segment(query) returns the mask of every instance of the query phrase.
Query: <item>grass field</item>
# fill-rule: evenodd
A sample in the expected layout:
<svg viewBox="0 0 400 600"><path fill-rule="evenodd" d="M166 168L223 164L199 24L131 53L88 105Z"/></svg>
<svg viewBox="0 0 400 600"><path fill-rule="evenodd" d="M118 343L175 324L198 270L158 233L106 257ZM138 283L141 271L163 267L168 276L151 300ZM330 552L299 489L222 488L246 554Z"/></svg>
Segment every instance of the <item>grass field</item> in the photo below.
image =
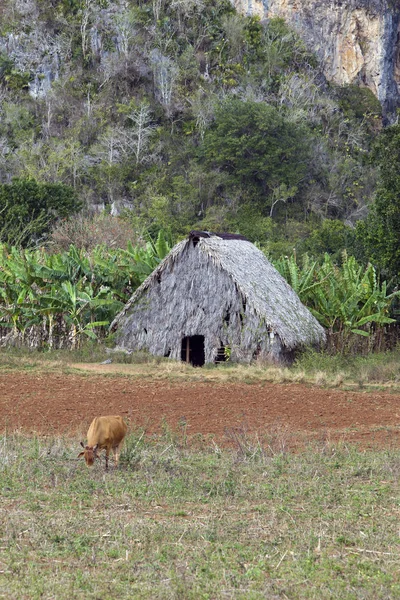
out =
<svg viewBox="0 0 400 600"><path fill-rule="evenodd" d="M242 436L229 448L220 448L211 440L200 439L188 442L183 426L176 434L166 429L162 435L148 440L139 429L128 436L119 469L105 473L103 460L90 470L78 457L79 439L39 438L13 434L0 436L0 596L9 599L112 599L127 598L191 600L228 598L263 599L392 599L400 597L399 490L400 450L360 451L352 447L321 442L300 453L288 453L278 431L265 432L263 440Z"/></svg>

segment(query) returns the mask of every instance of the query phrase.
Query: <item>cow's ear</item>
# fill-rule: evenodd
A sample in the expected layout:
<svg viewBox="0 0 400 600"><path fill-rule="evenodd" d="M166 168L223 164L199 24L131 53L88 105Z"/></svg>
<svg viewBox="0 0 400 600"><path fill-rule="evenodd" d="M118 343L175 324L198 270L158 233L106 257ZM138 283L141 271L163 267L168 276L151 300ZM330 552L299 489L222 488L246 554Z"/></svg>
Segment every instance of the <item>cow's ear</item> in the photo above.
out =
<svg viewBox="0 0 400 600"><path fill-rule="evenodd" d="M82 457L83 455L84 457L84 452L80 452L78 455L78 458Z"/></svg>
<svg viewBox="0 0 400 600"><path fill-rule="evenodd" d="M83 442L81 440L80 444L84 449L85 447L85 446Z"/></svg>

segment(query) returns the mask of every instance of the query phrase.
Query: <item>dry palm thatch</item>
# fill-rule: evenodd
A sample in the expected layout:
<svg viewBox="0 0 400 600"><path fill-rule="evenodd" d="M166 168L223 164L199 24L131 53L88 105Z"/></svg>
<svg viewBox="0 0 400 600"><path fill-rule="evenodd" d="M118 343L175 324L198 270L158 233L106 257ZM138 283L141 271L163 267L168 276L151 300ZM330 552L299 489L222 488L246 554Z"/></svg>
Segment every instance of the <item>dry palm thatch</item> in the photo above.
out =
<svg viewBox="0 0 400 600"><path fill-rule="evenodd" d="M154 355L167 356L176 359L184 358L183 341L196 336L204 336L204 363L214 362L224 349L228 349L231 359L240 362L249 362L257 356L279 362L289 358L295 348L320 344L326 340L324 330L301 302L297 295L259 249L247 240L230 236L225 239L217 235L192 232L189 238L177 244L154 271L136 291L124 308L111 324L111 329L116 331L116 341L119 348L129 350L147 350Z"/></svg>

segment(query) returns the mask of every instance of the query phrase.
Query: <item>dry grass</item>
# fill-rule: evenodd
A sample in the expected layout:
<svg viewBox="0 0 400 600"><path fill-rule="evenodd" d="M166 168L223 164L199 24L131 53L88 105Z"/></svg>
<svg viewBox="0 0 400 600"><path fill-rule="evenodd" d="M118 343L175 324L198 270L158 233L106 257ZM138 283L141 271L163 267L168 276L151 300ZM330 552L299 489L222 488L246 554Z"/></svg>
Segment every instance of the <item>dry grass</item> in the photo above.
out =
<svg viewBox="0 0 400 600"><path fill-rule="evenodd" d="M154 380L166 380L223 383L227 382L246 383L289 383L303 383L320 387L331 387L349 389L387 389L395 392L400 390L400 357L398 351L372 355L368 357L351 357L329 356L313 352L306 354L290 368L258 363L249 365L226 363L218 366L208 365L202 368L195 368L183 362L156 357L143 353L128 355L107 353L103 345L86 346L77 352L65 351L58 351L43 353L18 349L0 349L0 371L58 372L82 374L127 375L138 378L148 378ZM111 364L102 364L107 360L111 360Z"/></svg>

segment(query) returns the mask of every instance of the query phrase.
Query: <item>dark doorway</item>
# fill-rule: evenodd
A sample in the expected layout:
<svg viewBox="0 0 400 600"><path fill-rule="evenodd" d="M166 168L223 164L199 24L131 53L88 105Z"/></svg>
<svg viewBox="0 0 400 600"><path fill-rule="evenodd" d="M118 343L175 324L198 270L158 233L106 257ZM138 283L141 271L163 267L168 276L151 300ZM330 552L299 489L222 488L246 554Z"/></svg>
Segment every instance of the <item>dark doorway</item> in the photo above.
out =
<svg viewBox="0 0 400 600"><path fill-rule="evenodd" d="M205 362L204 340L204 336L200 335L196 335L182 338L181 357L182 361L190 363L194 366L203 366Z"/></svg>

